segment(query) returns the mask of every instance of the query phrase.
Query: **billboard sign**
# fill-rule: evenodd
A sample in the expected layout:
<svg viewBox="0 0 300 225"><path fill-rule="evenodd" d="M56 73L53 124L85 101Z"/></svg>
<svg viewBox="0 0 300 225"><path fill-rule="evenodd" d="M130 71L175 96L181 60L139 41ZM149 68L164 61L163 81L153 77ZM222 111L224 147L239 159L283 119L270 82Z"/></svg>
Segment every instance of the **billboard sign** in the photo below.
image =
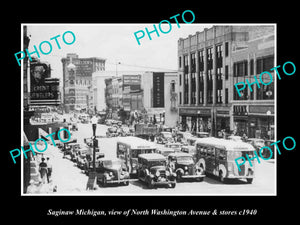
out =
<svg viewBox="0 0 300 225"><path fill-rule="evenodd" d="M164 108L164 73L160 72L153 72L153 107L156 108Z"/></svg>
<svg viewBox="0 0 300 225"><path fill-rule="evenodd" d="M35 63L35 62L30 65L30 105L56 105L60 104L59 93L59 79L57 78L50 78L50 66L44 63Z"/></svg>

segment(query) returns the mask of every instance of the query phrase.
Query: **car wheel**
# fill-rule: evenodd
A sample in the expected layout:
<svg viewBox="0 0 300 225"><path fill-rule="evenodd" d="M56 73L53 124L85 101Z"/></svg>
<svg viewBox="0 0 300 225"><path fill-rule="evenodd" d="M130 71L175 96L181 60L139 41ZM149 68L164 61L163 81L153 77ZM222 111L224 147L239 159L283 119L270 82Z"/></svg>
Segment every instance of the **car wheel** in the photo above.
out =
<svg viewBox="0 0 300 225"><path fill-rule="evenodd" d="M105 176L103 176L102 181L102 186L105 187L107 186L107 180Z"/></svg>
<svg viewBox="0 0 300 225"><path fill-rule="evenodd" d="M151 179L149 179L148 182L148 187L149 189L153 189L154 185L154 181Z"/></svg>
<svg viewBox="0 0 300 225"><path fill-rule="evenodd" d="M196 179L198 182L201 182L205 179L202 177L200 177Z"/></svg>
<svg viewBox="0 0 300 225"><path fill-rule="evenodd" d="M182 182L182 174L179 172L178 171L176 178L177 182Z"/></svg>
<svg viewBox="0 0 300 225"><path fill-rule="evenodd" d="M129 185L129 181L127 181L123 183L125 184L123 185L128 186Z"/></svg>
<svg viewBox="0 0 300 225"><path fill-rule="evenodd" d="M171 183L171 188L175 188L176 184L177 183Z"/></svg>
<svg viewBox="0 0 300 225"><path fill-rule="evenodd" d="M222 183L226 183L226 178L224 176L222 171L220 171L219 174L219 178Z"/></svg>
<svg viewBox="0 0 300 225"><path fill-rule="evenodd" d="M248 184L252 184L253 180L253 178L248 178L246 179Z"/></svg>

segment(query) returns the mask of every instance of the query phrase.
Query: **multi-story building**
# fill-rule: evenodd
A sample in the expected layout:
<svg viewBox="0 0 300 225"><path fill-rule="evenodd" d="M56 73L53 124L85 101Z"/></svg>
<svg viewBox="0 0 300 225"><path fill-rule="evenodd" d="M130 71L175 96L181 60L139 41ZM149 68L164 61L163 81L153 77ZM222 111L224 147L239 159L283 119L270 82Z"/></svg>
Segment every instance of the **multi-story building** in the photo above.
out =
<svg viewBox="0 0 300 225"><path fill-rule="evenodd" d="M116 71L99 71L94 73L93 74L93 81L94 105L98 111L103 111L109 108L113 111L117 111L118 109L123 108L129 114L130 111L138 109L139 111L143 106L141 102L141 92L137 92L137 90L141 90L141 74L144 72L134 71L118 71L118 76L116 76Z"/></svg>
<svg viewBox="0 0 300 225"><path fill-rule="evenodd" d="M234 121L233 114L235 109L232 105L234 101L234 81L238 82L234 76L234 72L237 67L233 62L238 62L238 55L239 50L251 49L255 52L256 50L251 47L247 47L251 41L274 32L274 26L214 26L201 32L198 32L194 35L189 35L187 39L180 38L178 42L179 78L179 120L183 128L192 131L204 131L209 132L216 137L218 131L223 130L229 132L237 129ZM247 58L249 64L251 60ZM248 56L247 53L242 57Z"/></svg>
<svg viewBox="0 0 300 225"><path fill-rule="evenodd" d="M173 127L177 125L178 119L178 76L177 72L145 72L142 76L142 83L141 81L143 92L143 99L144 107L148 115L151 120L155 117L157 122L161 122L168 126Z"/></svg>
<svg viewBox="0 0 300 225"><path fill-rule="evenodd" d="M275 104L274 99L275 94L274 83L277 76L270 69L274 67L274 56L275 36L274 29L269 28L269 32L264 32L262 36L256 36L252 37L250 36L246 46L238 49L233 49L232 53L233 73L233 85L239 82L246 82L246 78L251 83L255 82L255 75L259 81L259 77L262 72L267 71L272 74L273 82L266 86L261 84L260 85L254 84L249 87L248 86L241 91L241 98L238 94L235 88L233 86L233 97L231 101L232 107L234 130L236 130L237 134L241 134L246 133L248 137L274 139L274 115L275 111L274 104ZM271 78L267 75L262 78L265 83L269 83Z"/></svg>
<svg viewBox="0 0 300 225"><path fill-rule="evenodd" d="M67 57L61 59L63 66L63 85L64 83L63 89L64 91L63 96L65 108L66 112L75 110L82 111L87 111L88 107L88 102L87 102L89 94L89 87L92 83L92 73L105 70L105 59L97 57L83 58L79 58L77 54L67 54Z"/></svg>

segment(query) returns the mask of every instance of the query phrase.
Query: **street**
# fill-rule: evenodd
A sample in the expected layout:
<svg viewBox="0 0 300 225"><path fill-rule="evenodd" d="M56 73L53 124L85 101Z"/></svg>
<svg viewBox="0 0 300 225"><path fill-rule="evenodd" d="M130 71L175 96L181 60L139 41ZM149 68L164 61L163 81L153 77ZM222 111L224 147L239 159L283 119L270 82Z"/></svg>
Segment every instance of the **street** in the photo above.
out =
<svg viewBox="0 0 300 225"><path fill-rule="evenodd" d="M63 159L63 154L58 148L51 146L53 147L46 151L51 151L52 159L53 175L52 173L53 185L57 185L57 192L54 192L55 195L275 195L275 180L275 163L271 161L263 161L262 159L260 164L256 163L256 176L251 184L246 183L244 180L230 180L225 184L220 182L218 178L210 175L206 176L202 182L192 181L186 181L178 183L175 188L170 188L160 187L153 189L148 189L146 185L139 181L131 181L128 186L120 185L111 185L107 187L100 187L95 190L86 190L88 178L76 165L76 164L67 158ZM100 152L104 153L106 157L116 157L116 142L117 138L113 137L111 138L101 138L99 141ZM74 131L72 134L72 138L77 138L77 142L82 143L84 138L88 138L92 136L92 125L78 123L78 131ZM107 126L99 124L97 126L96 135L105 136Z"/></svg>

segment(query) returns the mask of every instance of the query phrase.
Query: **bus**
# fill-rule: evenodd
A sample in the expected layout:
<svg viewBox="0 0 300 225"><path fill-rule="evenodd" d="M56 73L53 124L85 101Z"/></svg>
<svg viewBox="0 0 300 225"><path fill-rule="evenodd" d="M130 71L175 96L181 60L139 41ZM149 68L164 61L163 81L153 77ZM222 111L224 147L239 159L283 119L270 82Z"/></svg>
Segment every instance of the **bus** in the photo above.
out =
<svg viewBox="0 0 300 225"><path fill-rule="evenodd" d="M254 161L251 162L253 167L250 165L248 159L244 164L240 166L240 172L236 164L235 159L239 157L246 157L247 153L249 158L253 158L255 149L253 146L247 143L211 137L207 138L203 138L197 139L196 144L196 161L198 165L204 169L206 173L214 175L220 178L221 182L225 183L229 179L246 179L248 183L252 183L255 173L255 165Z"/></svg>
<svg viewBox="0 0 300 225"><path fill-rule="evenodd" d="M117 157L123 160L124 163L131 176L133 176L137 175L138 157L139 154L151 153L155 153L157 147L155 143L145 140L144 139L132 136L129 136L125 137L119 137L117 141Z"/></svg>

